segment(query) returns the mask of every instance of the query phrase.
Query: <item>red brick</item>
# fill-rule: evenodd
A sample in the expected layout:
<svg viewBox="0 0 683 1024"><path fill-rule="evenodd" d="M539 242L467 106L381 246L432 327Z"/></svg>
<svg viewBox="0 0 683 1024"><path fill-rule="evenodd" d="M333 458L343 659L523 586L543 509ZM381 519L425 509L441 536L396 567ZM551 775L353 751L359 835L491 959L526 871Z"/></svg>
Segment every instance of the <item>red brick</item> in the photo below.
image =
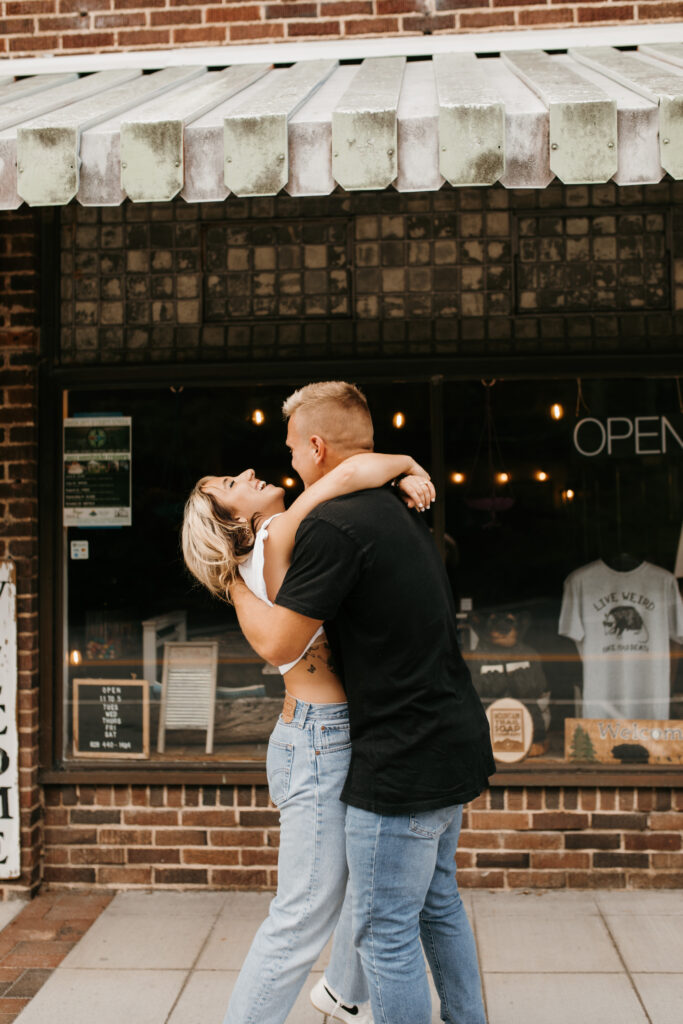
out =
<svg viewBox="0 0 683 1024"><path fill-rule="evenodd" d="M594 852L593 859L593 868L640 868L647 867L649 859L647 853L602 852Z"/></svg>
<svg viewBox="0 0 683 1024"><path fill-rule="evenodd" d="M344 36L373 35L397 33L400 29L399 19L386 17L378 18L366 18L352 19L343 23Z"/></svg>
<svg viewBox="0 0 683 1024"><path fill-rule="evenodd" d="M566 851L552 852L532 852L530 865L532 869L589 869L591 858L589 853L570 852Z"/></svg>
<svg viewBox="0 0 683 1024"><path fill-rule="evenodd" d="M591 827L597 829L608 829L633 830L643 831L647 826L647 815L638 812L630 813L622 813L604 814L596 812L591 815ZM672 829L676 827L673 824L656 826L653 820L650 826L654 829L659 828L665 828Z"/></svg>
<svg viewBox="0 0 683 1024"><path fill-rule="evenodd" d="M458 19L461 28L490 28L500 26L508 26L514 24L514 12L510 11L502 11L488 12L482 11L474 13L465 13L459 14Z"/></svg>
<svg viewBox="0 0 683 1024"><path fill-rule="evenodd" d="M617 833L600 833L582 832L565 835L564 839L565 847L569 849L618 849L621 844L621 836Z"/></svg>
<svg viewBox="0 0 683 1024"><path fill-rule="evenodd" d="M206 845L207 841L207 833L201 830L179 829L158 829L155 833L155 838L154 842L156 846L167 846Z"/></svg>
<svg viewBox="0 0 683 1024"><path fill-rule="evenodd" d="M209 844L213 846L222 847L245 846L261 846L264 834L262 830L252 830L236 828L234 829L217 830L213 829L209 831Z"/></svg>
<svg viewBox="0 0 683 1024"><path fill-rule="evenodd" d="M558 24L574 22L574 15L572 10L564 9L556 9L533 10L523 10L518 13L518 24L525 25Z"/></svg>
<svg viewBox="0 0 683 1024"><path fill-rule="evenodd" d="M530 825L530 815L525 812L481 811L470 811L469 817L470 821L470 827L474 829L489 829L493 830L506 829L510 830L519 829L528 829Z"/></svg>
<svg viewBox="0 0 683 1024"><path fill-rule="evenodd" d="M629 888L638 889L678 889L683 888L683 871L669 874L657 872L650 873L633 871L635 872L628 872L627 880Z"/></svg>
<svg viewBox="0 0 683 1024"><path fill-rule="evenodd" d="M291 3L265 4L265 16L267 20L299 19L300 18L315 18L318 16L317 3L303 3L289 2Z"/></svg>
<svg viewBox="0 0 683 1024"><path fill-rule="evenodd" d="M529 862L530 856L528 852L515 852L491 851L493 852L478 853L476 857L476 866L479 868L493 868L497 867L512 868L525 868L529 866Z"/></svg>
<svg viewBox="0 0 683 1024"><path fill-rule="evenodd" d="M98 845L93 847L75 847L70 850L70 862L73 864L90 865L107 864L123 864L125 861L126 851L120 847L111 847L109 848Z"/></svg>
<svg viewBox="0 0 683 1024"><path fill-rule="evenodd" d="M206 25L199 28L173 29L173 43L181 45L189 43L201 43L217 44L224 43L226 39L226 28L217 25L211 26Z"/></svg>
<svg viewBox="0 0 683 1024"><path fill-rule="evenodd" d="M118 40L119 48L132 48L150 46L162 46L170 44L170 31L156 30L142 30L122 31L118 32Z"/></svg>
<svg viewBox="0 0 683 1024"><path fill-rule="evenodd" d="M278 850L266 848L260 849L250 849L240 848L240 863L247 866L254 865L276 865L278 860Z"/></svg>
<svg viewBox="0 0 683 1024"><path fill-rule="evenodd" d="M80 884L90 884L95 882L95 869L91 867L79 867L45 866L45 882Z"/></svg>
<svg viewBox="0 0 683 1024"><path fill-rule="evenodd" d="M639 20L667 19L678 20L683 16L683 3L652 3L648 2L645 6L638 6L638 14Z"/></svg>
<svg viewBox="0 0 683 1024"><path fill-rule="evenodd" d="M418 4L413 0L376 0L376 10L378 15L395 14L399 14L404 13L408 14L422 12Z"/></svg>
<svg viewBox="0 0 683 1024"><path fill-rule="evenodd" d="M218 886L236 889L268 888L269 878L267 871L263 869L253 868L249 869L239 868L232 869L215 869L211 871L210 882L211 886Z"/></svg>
<svg viewBox="0 0 683 1024"><path fill-rule="evenodd" d="M99 831L98 842L102 844L121 845L125 846L134 845L150 845L152 840L152 834L150 830L139 830L123 828L119 829L111 829L101 828Z"/></svg>
<svg viewBox="0 0 683 1024"><path fill-rule="evenodd" d="M0 19L0 35L11 35L21 33L28 33L32 31L35 26L31 18L4 18Z"/></svg>
<svg viewBox="0 0 683 1024"><path fill-rule="evenodd" d="M339 3L334 0L321 0L320 5L320 15L327 18L337 16L343 16L347 17L354 14L373 14L373 6L371 0L339 0Z"/></svg>
<svg viewBox="0 0 683 1024"><path fill-rule="evenodd" d="M276 810L254 810L244 809L239 812L241 824L247 827L254 826L261 826L265 827L277 825L279 822L279 812Z"/></svg>
<svg viewBox="0 0 683 1024"><path fill-rule="evenodd" d="M240 852L236 849L208 848L192 848L182 850L182 860L183 864L200 864L220 866L237 865L240 861Z"/></svg>
<svg viewBox="0 0 683 1024"><path fill-rule="evenodd" d="M562 811L535 812L532 817L532 828L542 830L575 830L588 828L589 822L589 815L586 813Z"/></svg>
<svg viewBox="0 0 683 1024"><path fill-rule="evenodd" d="M94 28L101 29L129 28L146 25L146 15L141 12L131 12L123 14L113 14L99 15L94 18Z"/></svg>
<svg viewBox="0 0 683 1024"><path fill-rule="evenodd" d="M567 887L566 873L562 871L543 871L531 869L529 870L509 870L507 877L508 883L511 888L524 888L555 889Z"/></svg>
<svg viewBox="0 0 683 1024"><path fill-rule="evenodd" d="M168 868L160 867L154 869L154 883L181 885L206 885L208 880L207 869L200 869L173 867Z"/></svg>
<svg viewBox="0 0 683 1024"><path fill-rule="evenodd" d="M340 23L332 21L321 21L317 20L309 22L292 22L287 24L287 36L292 37L317 36L336 36L340 34Z"/></svg>
<svg viewBox="0 0 683 1024"><path fill-rule="evenodd" d="M193 825L203 827L207 827L216 826L226 828L235 825L236 821L236 812L231 809L217 810L202 809L200 810L193 810L183 811L181 815L181 823L184 825Z"/></svg>
<svg viewBox="0 0 683 1024"><path fill-rule="evenodd" d="M652 812L649 817L650 827L653 831L683 831L683 813L669 812Z"/></svg>
<svg viewBox="0 0 683 1024"><path fill-rule="evenodd" d="M458 847L463 848L484 849L499 848L501 845L501 837L499 833L491 831L483 831L473 832L469 830L461 832L458 842Z"/></svg>
<svg viewBox="0 0 683 1024"><path fill-rule="evenodd" d="M74 15L45 17L37 19L38 32L63 32L81 29L83 26L83 20L76 14Z"/></svg>
<svg viewBox="0 0 683 1024"><path fill-rule="evenodd" d="M126 825L137 825L151 827L168 826L177 825L179 817L178 812L174 810L155 809L137 810L123 810L123 823Z"/></svg>
<svg viewBox="0 0 683 1024"><path fill-rule="evenodd" d="M535 850L537 849L546 850L561 849L563 837L560 833L545 833L528 831L519 833L512 832L504 834L502 838L503 842L503 846L507 849Z"/></svg>
<svg viewBox="0 0 683 1024"><path fill-rule="evenodd" d="M230 27L230 40L234 41L265 38L283 38L285 30L282 23L247 24L239 25L232 24Z"/></svg>
<svg viewBox="0 0 683 1024"><path fill-rule="evenodd" d="M127 852L127 856L129 864L176 864L180 863L180 851L175 848L138 848L132 847Z"/></svg>
<svg viewBox="0 0 683 1024"><path fill-rule="evenodd" d="M635 835L631 834L624 835L624 846L626 850L657 850L676 851L681 849L683 844L681 834L662 834L640 833Z"/></svg>
<svg viewBox="0 0 683 1024"><path fill-rule="evenodd" d="M594 7L579 7L577 10L577 19L579 23L613 22L615 21L632 20L634 16L634 7L630 5L605 4Z"/></svg>
<svg viewBox="0 0 683 1024"><path fill-rule="evenodd" d="M470 869L458 870L457 875L458 884L460 888L497 888L501 889L505 887L505 872L502 870L485 870L472 868L474 869Z"/></svg>
<svg viewBox="0 0 683 1024"><path fill-rule="evenodd" d="M78 13L82 10L92 11L109 9L110 5L110 0L59 0L59 10L63 13L74 12ZM148 0L137 0L135 6L139 7L148 6Z"/></svg>
<svg viewBox="0 0 683 1024"><path fill-rule="evenodd" d="M16 0L16 2L9 1L5 3L7 16L20 15L35 15L53 12L56 10L56 0Z"/></svg>
<svg viewBox="0 0 683 1024"><path fill-rule="evenodd" d="M115 36L112 32L107 33L103 32L95 33L89 33L69 34L62 36L62 44L65 49L86 49L95 50L104 47L110 47L114 45L115 41Z"/></svg>
<svg viewBox="0 0 683 1024"><path fill-rule="evenodd" d="M152 28L167 25L188 25L201 23L201 11L195 10L182 9L180 10L166 10L151 13L150 22Z"/></svg>
<svg viewBox="0 0 683 1024"><path fill-rule="evenodd" d="M166 4L166 0L114 0L113 5L115 9L155 8L164 7ZM105 1L105 6L109 8L109 3ZM81 0L74 0L75 3L79 3ZM97 1L102 3L102 0Z"/></svg>
<svg viewBox="0 0 683 1024"><path fill-rule="evenodd" d="M666 870L683 870L683 853L653 853L650 858L653 869Z"/></svg>
<svg viewBox="0 0 683 1024"><path fill-rule="evenodd" d="M256 5L238 5L236 4L229 7L219 8L218 9L210 8L206 11L206 19L207 23L226 22L245 22L258 21L260 17L260 7Z"/></svg>

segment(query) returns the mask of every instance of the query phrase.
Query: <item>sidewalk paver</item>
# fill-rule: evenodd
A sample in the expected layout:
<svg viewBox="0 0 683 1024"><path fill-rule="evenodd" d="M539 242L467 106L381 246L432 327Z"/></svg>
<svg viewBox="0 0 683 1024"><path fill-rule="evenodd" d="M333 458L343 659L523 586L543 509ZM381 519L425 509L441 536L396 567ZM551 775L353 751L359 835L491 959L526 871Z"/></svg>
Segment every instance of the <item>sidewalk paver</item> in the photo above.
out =
<svg viewBox="0 0 683 1024"><path fill-rule="evenodd" d="M253 936L267 912L272 893L135 891L117 894L48 894L33 901L0 933L0 1024L91 1024L122 1024L221 1024L232 989ZM683 1022L683 892L471 892L464 895L478 944L489 1024L672 1024ZM321 1015L310 1005L308 993L329 960L328 943L288 1019L288 1024L321 1024ZM439 1023L439 1010L433 985L433 1024ZM55 970L50 967L68 945L69 951ZM45 962L22 966L24 960L42 956ZM6 967L8 956L18 963Z"/></svg>

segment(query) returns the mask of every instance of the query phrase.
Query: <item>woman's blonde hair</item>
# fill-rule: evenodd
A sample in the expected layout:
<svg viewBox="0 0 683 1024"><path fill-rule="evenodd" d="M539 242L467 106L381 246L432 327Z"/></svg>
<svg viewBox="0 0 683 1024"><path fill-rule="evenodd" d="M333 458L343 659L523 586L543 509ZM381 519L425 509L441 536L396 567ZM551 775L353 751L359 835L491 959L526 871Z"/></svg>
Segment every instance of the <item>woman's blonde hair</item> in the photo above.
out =
<svg viewBox="0 0 683 1024"><path fill-rule="evenodd" d="M206 476L197 482L185 504L181 538L184 561L191 574L215 596L230 604L229 587L237 577L239 564L245 560L253 547L255 535L254 518L251 523L238 521L231 516L204 487L213 478Z"/></svg>

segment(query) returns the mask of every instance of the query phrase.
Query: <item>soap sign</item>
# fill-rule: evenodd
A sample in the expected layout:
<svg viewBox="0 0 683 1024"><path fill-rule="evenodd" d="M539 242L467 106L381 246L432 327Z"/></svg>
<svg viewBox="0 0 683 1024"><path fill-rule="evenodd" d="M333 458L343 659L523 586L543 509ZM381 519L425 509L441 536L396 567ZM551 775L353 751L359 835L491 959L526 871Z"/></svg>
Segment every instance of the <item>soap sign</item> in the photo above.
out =
<svg viewBox="0 0 683 1024"><path fill-rule="evenodd" d="M16 578L14 564L10 561L1 561L0 566L0 878L5 879L20 877L20 859L19 796L18 777L18 735L16 718L17 680Z"/></svg>
<svg viewBox="0 0 683 1024"><path fill-rule="evenodd" d="M146 680L76 679L73 683L73 719L74 757L121 758L147 758L149 754L149 688Z"/></svg>

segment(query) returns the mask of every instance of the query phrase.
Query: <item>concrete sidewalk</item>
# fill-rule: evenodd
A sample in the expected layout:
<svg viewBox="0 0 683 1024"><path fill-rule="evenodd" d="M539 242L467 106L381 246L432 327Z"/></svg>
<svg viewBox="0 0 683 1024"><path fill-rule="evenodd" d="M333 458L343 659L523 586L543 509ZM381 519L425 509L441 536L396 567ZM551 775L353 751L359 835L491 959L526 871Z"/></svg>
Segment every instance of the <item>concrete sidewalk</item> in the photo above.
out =
<svg viewBox="0 0 683 1024"><path fill-rule="evenodd" d="M613 892L511 893L468 892L464 896L478 943L489 1024L680 1024L683 1020L683 892ZM221 1024L231 989L256 928L266 913L271 893L162 892L128 892L117 894L15 1020L21 1024L169 1024ZM326 962L327 951L321 957L287 1024L322 1024L322 1017L308 1004L308 991ZM439 1009L435 998L432 1022L439 1024Z"/></svg>

